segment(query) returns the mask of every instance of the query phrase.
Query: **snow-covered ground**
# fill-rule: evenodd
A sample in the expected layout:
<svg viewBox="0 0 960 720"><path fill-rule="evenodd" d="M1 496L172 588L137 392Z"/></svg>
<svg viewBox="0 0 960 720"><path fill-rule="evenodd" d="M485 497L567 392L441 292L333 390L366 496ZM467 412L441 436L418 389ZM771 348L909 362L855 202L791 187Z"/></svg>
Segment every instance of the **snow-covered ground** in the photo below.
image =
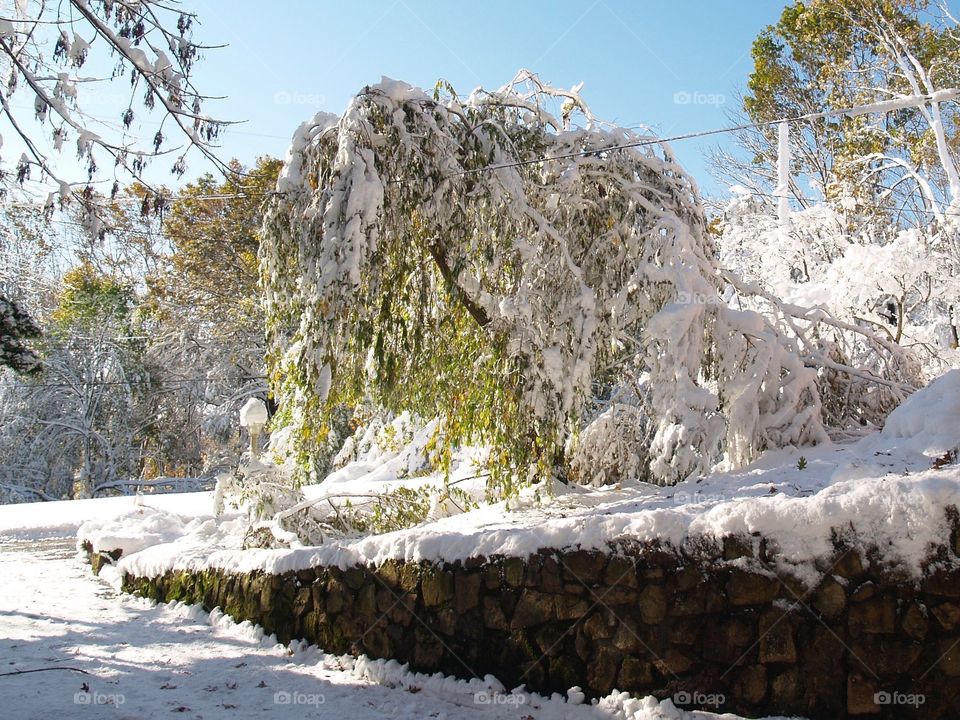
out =
<svg viewBox="0 0 960 720"><path fill-rule="evenodd" d="M107 581L92 576L89 568L75 557L73 537L55 537L42 527L32 531L22 522L16 537L0 535L0 686L3 700L0 716L12 720L49 720L53 718L105 718L127 720L178 717L213 720L223 718L349 718L353 720L473 718L547 720L705 720L710 717L736 720L736 716L678 711L669 700L612 695L593 706L580 703L575 689L568 698L545 698L522 691L508 692L494 679L466 681L411 673L395 662L331 656L301 644L281 645L249 623L236 624L219 612L179 604L159 605L116 592ZM77 506L78 516L63 512L59 521L76 523L98 502L112 507L117 504L98 500ZM94 511L101 516L108 512L105 508Z"/></svg>

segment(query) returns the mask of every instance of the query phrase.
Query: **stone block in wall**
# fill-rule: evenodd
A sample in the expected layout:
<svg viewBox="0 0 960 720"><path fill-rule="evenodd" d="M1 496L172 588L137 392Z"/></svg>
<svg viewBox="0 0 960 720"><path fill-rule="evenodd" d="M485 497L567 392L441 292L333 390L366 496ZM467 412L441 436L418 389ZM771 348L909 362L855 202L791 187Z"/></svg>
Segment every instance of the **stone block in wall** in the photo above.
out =
<svg viewBox="0 0 960 720"><path fill-rule="evenodd" d="M325 608L327 613L334 614L342 612L346 607L351 597L345 585L335 578L331 578L327 581L326 596L326 604Z"/></svg>
<svg viewBox="0 0 960 720"><path fill-rule="evenodd" d="M504 631L509 630L509 625L500 601L496 596L484 596L482 603L483 621L484 627L491 630Z"/></svg>
<svg viewBox="0 0 960 720"><path fill-rule="evenodd" d="M613 586L602 586L589 589L587 596L589 600L608 606L612 606L635 605L637 601L638 591L636 587L631 587L624 585L615 585Z"/></svg>
<svg viewBox="0 0 960 720"><path fill-rule="evenodd" d="M389 658L392 656L393 646L387 633L385 627L376 627L367 628L361 639L361 643L365 653L374 658Z"/></svg>
<svg viewBox="0 0 960 720"><path fill-rule="evenodd" d="M663 675L679 676L689 671L694 665L694 660L686 654L677 650L671 648L666 651L662 657L655 659L653 663L656 669Z"/></svg>
<svg viewBox="0 0 960 720"><path fill-rule="evenodd" d="M797 659L797 653L792 622L792 613L777 608L763 612L760 618L759 625L759 659L762 664L781 663L794 663Z"/></svg>
<svg viewBox="0 0 960 720"><path fill-rule="evenodd" d="M653 675L654 667L652 663L635 657L625 657L618 672L616 684L617 688L624 691L639 690L650 687L654 680Z"/></svg>
<svg viewBox="0 0 960 720"><path fill-rule="evenodd" d="M669 625L669 631L668 642L679 645L686 646L692 646L697 644L701 637L703 623L701 619L694 617L681 617L673 620Z"/></svg>
<svg viewBox="0 0 960 720"><path fill-rule="evenodd" d="M619 623L619 619L607 608L600 606L593 609L581 626L581 632L592 641L603 639L608 639L612 637L615 629Z"/></svg>
<svg viewBox="0 0 960 720"><path fill-rule="evenodd" d="M754 558L754 547L752 537L741 535L731 535L724 537L722 541L723 551L723 559L728 561L740 558Z"/></svg>
<svg viewBox="0 0 960 720"><path fill-rule="evenodd" d="M701 585L705 580L704 574L700 567L691 564L682 567L675 573L675 581L677 590L682 593L689 591Z"/></svg>
<svg viewBox="0 0 960 720"><path fill-rule="evenodd" d="M879 708L875 701L876 694L880 691L878 682L874 679L857 673L850 673L847 682L847 712L851 715L857 716L861 715L876 714Z"/></svg>
<svg viewBox="0 0 960 720"><path fill-rule="evenodd" d="M628 615L620 618L612 638L612 642L615 648L627 655L642 655L646 650L648 644L642 636L644 632L644 627L633 612Z"/></svg>
<svg viewBox="0 0 960 720"><path fill-rule="evenodd" d="M946 631L952 631L960 628L960 605L950 602L945 602L932 608L931 612L941 628Z"/></svg>
<svg viewBox="0 0 960 720"><path fill-rule="evenodd" d="M381 581L388 587L394 588L399 586L401 562L394 560L386 560L375 570Z"/></svg>
<svg viewBox="0 0 960 720"><path fill-rule="evenodd" d="M376 590L375 597L376 608L379 613L387 613L398 601L398 594L391 588L384 586Z"/></svg>
<svg viewBox="0 0 960 720"><path fill-rule="evenodd" d="M454 596L454 573L437 568L428 566L423 571L420 582L421 596L426 607L435 607L452 600Z"/></svg>
<svg viewBox="0 0 960 720"><path fill-rule="evenodd" d="M668 612L671 617L685 617L701 615L706 612L708 594L716 594L718 590L715 584L703 583L687 589L678 589L668 608Z"/></svg>
<svg viewBox="0 0 960 720"><path fill-rule="evenodd" d="M830 566L831 573L848 580L854 580L863 576L864 570L862 559L859 550L855 548L842 545L836 548L836 552L833 560Z"/></svg>
<svg viewBox="0 0 960 720"><path fill-rule="evenodd" d="M926 636L929 630L930 621L928 612L924 604L914 601L905 604L900 623L901 627L908 637L916 641L922 641Z"/></svg>
<svg viewBox="0 0 960 720"><path fill-rule="evenodd" d="M705 619L705 624L702 656L706 659L727 666L742 665L752 661L756 654L756 619L750 615L740 615Z"/></svg>
<svg viewBox="0 0 960 720"><path fill-rule="evenodd" d="M833 620L839 617L847 607L847 589L834 576L826 575L816 590L809 598L809 604L819 612L826 619Z"/></svg>
<svg viewBox="0 0 960 720"><path fill-rule="evenodd" d="M590 610L591 604L585 599L579 596L574 596L562 594L556 595L555 606L558 620L577 620L581 618Z"/></svg>
<svg viewBox="0 0 960 720"><path fill-rule="evenodd" d="M361 619L371 618L377 614L376 590L375 581L371 577L367 583L356 588L356 591L351 611L357 614Z"/></svg>
<svg viewBox="0 0 960 720"><path fill-rule="evenodd" d="M412 660L415 666L424 670L430 671L439 669L444 652L444 646L435 635L425 628L417 627L414 631L414 639Z"/></svg>
<svg viewBox="0 0 960 720"><path fill-rule="evenodd" d="M512 615L510 623L511 628L516 629L526 628L541 625L556 618L554 595L543 593L525 588L521 594Z"/></svg>
<svg viewBox="0 0 960 720"><path fill-rule="evenodd" d="M541 590L545 592L554 593L559 593L562 588L562 578L560 565L556 557L549 555L541 556L540 574Z"/></svg>
<svg viewBox="0 0 960 720"><path fill-rule="evenodd" d="M648 584L639 595L639 605L642 617L644 622L650 624L657 624L663 621L667 614L667 595L665 590L662 585L656 584Z"/></svg>
<svg viewBox="0 0 960 720"><path fill-rule="evenodd" d="M300 587L297 591L292 604L292 613L297 619L302 617L313 608L312 593L310 587Z"/></svg>
<svg viewBox="0 0 960 720"><path fill-rule="evenodd" d="M801 673L798 668L792 667L772 675L769 687L769 699L767 706L773 712L787 714L793 709L803 704L804 698L804 687Z"/></svg>
<svg viewBox="0 0 960 720"><path fill-rule="evenodd" d="M565 581L572 584L577 583L588 586L598 585L602 576L608 559L606 554L596 551L579 550L565 553L559 559Z"/></svg>
<svg viewBox="0 0 960 720"><path fill-rule="evenodd" d="M563 693L569 688L583 684L586 673L585 667L576 656L564 655L558 655L547 658L547 669L551 691Z"/></svg>
<svg viewBox="0 0 960 720"><path fill-rule="evenodd" d="M892 595L885 593L872 596L865 600L851 604L848 615L848 627L851 635L856 637L862 634L890 634L896 631L896 600Z"/></svg>
<svg viewBox="0 0 960 720"><path fill-rule="evenodd" d="M519 600L519 592L512 590L501 590L500 595L500 603L504 613L508 619L512 618L514 611Z"/></svg>
<svg viewBox="0 0 960 720"><path fill-rule="evenodd" d="M529 588L535 588L539 589L541 586L541 557L538 555L530 555L525 562L525 570L523 578L523 586Z"/></svg>
<svg viewBox="0 0 960 720"><path fill-rule="evenodd" d="M454 606L459 615L479 606L481 598L482 575L476 571L460 570L455 571L454 580Z"/></svg>
<svg viewBox="0 0 960 720"><path fill-rule="evenodd" d="M444 607L429 615L428 618L428 626L438 634L442 636L451 637L456 633L456 620L457 616L452 607Z"/></svg>
<svg viewBox="0 0 960 720"><path fill-rule="evenodd" d="M637 569L634 559L620 556L612 556L609 560L603 573L602 581L604 586L612 588L618 587L633 588L638 587Z"/></svg>
<svg viewBox="0 0 960 720"><path fill-rule="evenodd" d="M412 594L416 594L420 588L420 566L415 563L405 563L400 567L398 581L398 587L403 593Z"/></svg>
<svg viewBox="0 0 960 720"><path fill-rule="evenodd" d="M615 687L617 683L617 678L623 659L622 654L610 647L600 647L587 668L587 685L595 693L601 695L609 694Z"/></svg>
<svg viewBox="0 0 960 720"><path fill-rule="evenodd" d="M509 557L502 560L502 575L503 581L509 588L518 589L524 585L525 571L525 564L523 559L518 557Z"/></svg>
<svg viewBox="0 0 960 720"><path fill-rule="evenodd" d="M492 562L483 568L483 583L485 588L489 590L495 590L500 588L501 584L501 569L500 565L494 562Z"/></svg>
<svg viewBox="0 0 960 720"><path fill-rule="evenodd" d="M733 687L733 695L751 705L760 705L766 696L768 684L767 669L762 665L750 665L741 670L736 676Z"/></svg>
<svg viewBox="0 0 960 720"><path fill-rule="evenodd" d="M956 569L948 570L940 569L924 578L921 586L924 593L937 597L956 598L960 598L960 570Z"/></svg>
<svg viewBox="0 0 960 720"><path fill-rule="evenodd" d="M870 670L872 675L882 677L893 677L903 674L910 675L914 669L918 669L917 676L925 672L925 668L916 667L922 651L922 646L908 639L871 635L864 635L853 640L850 647L851 654L857 664Z"/></svg>
<svg viewBox="0 0 960 720"><path fill-rule="evenodd" d="M960 677L960 638L945 638L939 641L940 657L935 668L945 675L952 678Z"/></svg>
<svg viewBox="0 0 960 720"><path fill-rule="evenodd" d="M760 572L749 572L740 568L735 568L731 570L726 587L727 596L732 605L737 606L762 605L772 602L777 596L781 588L781 583L779 579Z"/></svg>
<svg viewBox="0 0 960 720"><path fill-rule="evenodd" d="M559 626L555 624L547 624L533 631L533 640L536 645L538 650L546 657L554 657L563 653L568 650L572 642L566 642L572 636L570 628Z"/></svg>

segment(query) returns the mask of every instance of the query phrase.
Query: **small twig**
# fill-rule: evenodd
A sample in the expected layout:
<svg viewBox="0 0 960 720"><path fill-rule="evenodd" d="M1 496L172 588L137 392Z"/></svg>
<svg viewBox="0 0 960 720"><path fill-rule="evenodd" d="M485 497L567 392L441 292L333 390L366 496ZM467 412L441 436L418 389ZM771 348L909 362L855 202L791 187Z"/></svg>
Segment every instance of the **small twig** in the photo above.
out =
<svg viewBox="0 0 960 720"><path fill-rule="evenodd" d="M52 667L48 668L43 668L24 670L19 670L10 672L0 673L0 677L5 676L9 676L32 673L50 671L65 671L78 672L87 675L92 675L94 674L82 669L70 667Z"/></svg>

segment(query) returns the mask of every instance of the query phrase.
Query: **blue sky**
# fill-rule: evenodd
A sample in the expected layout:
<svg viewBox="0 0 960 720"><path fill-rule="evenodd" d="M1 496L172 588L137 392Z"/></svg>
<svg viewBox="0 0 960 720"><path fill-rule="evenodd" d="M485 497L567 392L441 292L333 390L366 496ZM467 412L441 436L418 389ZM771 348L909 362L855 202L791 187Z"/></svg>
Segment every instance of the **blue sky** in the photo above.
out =
<svg viewBox="0 0 960 720"><path fill-rule="evenodd" d="M596 115L624 126L647 125L663 136L727 125L726 111L735 109L751 68L750 49L753 39L766 26L776 22L785 2L773 0L677 0L672 2L612 0L444 2L424 0L389 0L292 2L283 0L267 5L249 0L201 0L188 3L201 17L195 36L210 44L229 43L227 48L208 51L198 74L199 83L228 99L208 105L207 112L224 118L247 121L224 136L223 152L247 162L264 153L282 156L296 126L320 109L340 113L354 92L384 75L427 88L443 77L463 95L478 85L497 88L510 80L519 68L527 67L552 84L568 87L584 81L583 96ZM710 177L703 152L724 139L677 142L673 148L706 194L723 191Z"/></svg>

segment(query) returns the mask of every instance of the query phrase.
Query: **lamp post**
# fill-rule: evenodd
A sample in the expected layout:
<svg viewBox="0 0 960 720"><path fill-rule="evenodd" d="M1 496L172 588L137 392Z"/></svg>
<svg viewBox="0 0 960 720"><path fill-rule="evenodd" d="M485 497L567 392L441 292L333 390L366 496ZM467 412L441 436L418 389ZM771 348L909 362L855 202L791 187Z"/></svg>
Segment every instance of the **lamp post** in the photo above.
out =
<svg viewBox="0 0 960 720"><path fill-rule="evenodd" d="M240 410L240 425L247 428L250 436L250 450L252 458L259 458L259 437L262 430L267 421L268 417L267 409L263 401L257 398L250 398Z"/></svg>

